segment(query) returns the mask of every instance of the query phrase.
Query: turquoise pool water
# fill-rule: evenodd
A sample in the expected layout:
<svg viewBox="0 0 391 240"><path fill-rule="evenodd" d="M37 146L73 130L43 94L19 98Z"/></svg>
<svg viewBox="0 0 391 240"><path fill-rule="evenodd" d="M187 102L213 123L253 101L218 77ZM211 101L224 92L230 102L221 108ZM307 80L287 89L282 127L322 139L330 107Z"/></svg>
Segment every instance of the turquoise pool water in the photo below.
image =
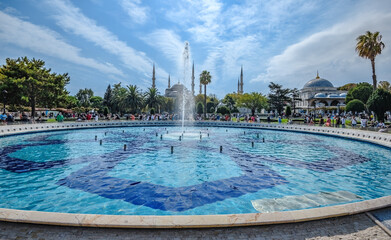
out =
<svg viewBox="0 0 391 240"><path fill-rule="evenodd" d="M122 215L187 215L253 213L260 211L292 210L361 201L391 195L390 149L368 143L320 135L268 130L229 128L209 128L187 127L183 136L180 127L128 127L124 128L91 129L27 134L0 138L0 208L56 212Z"/></svg>

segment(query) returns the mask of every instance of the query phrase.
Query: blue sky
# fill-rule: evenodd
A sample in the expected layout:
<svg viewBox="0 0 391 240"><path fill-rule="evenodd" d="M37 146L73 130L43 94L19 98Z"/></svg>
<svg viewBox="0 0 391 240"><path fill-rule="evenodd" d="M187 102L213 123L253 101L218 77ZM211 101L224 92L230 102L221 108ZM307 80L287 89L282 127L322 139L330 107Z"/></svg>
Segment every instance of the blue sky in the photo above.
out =
<svg viewBox="0 0 391 240"><path fill-rule="evenodd" d="M329 80L336 86L352 82L371 81L371 72L370 61L358 57L355 51L355 38L366 31L381 31L386 48L376 59L378 80L391 81L391 0L346 0L342 1L288 0L275 1L263 0L211 1L175 0L160 1L122 0L115 1L95 0L73 1L69 0L1 0L0 5L0 64L4 64L6 58L15 58L25 56L43 59L47 67L58 73L70 73L71 83L66 87L73 95L81 88L92 88L96 95L103 95L108 84L114 84L120 82L124 85L135 84L144 90L151 86L152 64L156 66L157 87L162 94L167 87L167 78L170 73L172 84L183 79L183 66L181 58L185 41L189 42L197 80L202 70L211 71L212 82L208 88L208 93L213 93L221 98L227 93L236 91L241 64L244 70L244 92L257 91L267 95L269 82L274 82L290 88L302 88L305 83L316 76L316 71L319 70L320 76ZM196 80L196 93L200 87Z"/></svg>

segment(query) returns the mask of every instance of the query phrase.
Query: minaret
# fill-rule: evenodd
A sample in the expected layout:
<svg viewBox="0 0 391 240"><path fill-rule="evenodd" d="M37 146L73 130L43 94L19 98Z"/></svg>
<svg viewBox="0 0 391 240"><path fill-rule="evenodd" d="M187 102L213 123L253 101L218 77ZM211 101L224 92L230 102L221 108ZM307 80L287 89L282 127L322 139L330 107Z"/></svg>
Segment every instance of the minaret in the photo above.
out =
<svg viewBox="0 0 391 240"><path fill-rule="evenodd" d="M194 80L195 80L194 71L194 62L193 60L192 71L192 79L191 77L192 81L191 85L192 89L192 94L194 97L195 93L194 89L195 85Z"/></svg>
<svg viewBox="0 0 391 240"><path fill-rule="evenodd" d="M199 94L202 94L202 88L201 79L200 81L200 87Z"/></svg>
<svg viewBox="0 0 391 240"><path fill-rule="evenodd" d="M238 79L238 83L237 88L238 86L237 90L238 88L237 93L240 94L240 86L239 77Z"/></svg>
<svg viewBox="0 0 391 240"><path fill-rule="evenodd" d="M152 84L152 88L156 88L155 81L156 80L155 75L155 66L153 62L153 69Z"/></svg>
<svg viewBox="0 0 391 240"><path fill-rule="evenodd" d="M168 77L168 90L170 87L170 74Z"/></svg>
<svg viewBox="0 0 391 240"><path fill-rule="evenodd" d="M240 81L240 92L242 95L244 91L243 90L243 66L241 66L241 70Z"/></svg>

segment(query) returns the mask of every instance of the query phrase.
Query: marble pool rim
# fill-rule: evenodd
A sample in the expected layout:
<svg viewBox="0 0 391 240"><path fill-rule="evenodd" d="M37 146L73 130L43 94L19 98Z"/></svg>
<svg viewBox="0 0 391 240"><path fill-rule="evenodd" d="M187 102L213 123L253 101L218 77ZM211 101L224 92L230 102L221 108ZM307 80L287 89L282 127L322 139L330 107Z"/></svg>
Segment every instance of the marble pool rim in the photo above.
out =
<svg viewBox="0 0 391 240"><path fill-rule="evenodd" d="M41 224L71 226L103 227L124 228L188 228L211 227L225 227L259 225L288 223L308 221L355 214L391 206L391 196L384 197L347 204L300 210L268 213L231 214L223 215L179 215L165 216L143 215L108 215L64 213L50 212L30 211L0 208L0 221L19 222ZM391 135L384 133L360 131L356 129L337 128L312 126L246 123L218 122L191 122L191 126L198 127L240 128L270 130L284 131L317 134L333 137L336 137L368 143L387 148L391 148ZM28 125L10 125L0 126L0 137L43 132L87 129L98 128L141 127L149 127L180 126L179 122L164 121L154 122L114 122L104 123L100 122L86 123L63 123Z"/></svg>

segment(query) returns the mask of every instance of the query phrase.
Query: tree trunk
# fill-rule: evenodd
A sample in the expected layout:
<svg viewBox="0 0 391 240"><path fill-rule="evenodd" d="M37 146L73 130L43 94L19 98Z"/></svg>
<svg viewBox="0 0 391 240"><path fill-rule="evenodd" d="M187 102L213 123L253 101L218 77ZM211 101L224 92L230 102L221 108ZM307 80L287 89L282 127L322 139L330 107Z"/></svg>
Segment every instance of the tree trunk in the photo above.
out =
<svg viewBox="0 0 391 240"><path fill-rule="evenodd" d="M375 71L375 59L373 59L375 58L371 59L372 70L373 76L372 74L373 82L373 87L375 91L377 87L377 81Z"/></svg>
<svg viewBox="0 0 391 240"><path fill-rule="evenodd" d="M206 83L204 86L204 119L206 119L206 115L207 109L206 101L207 97L206 92Z"/></svg>
<svg viewBox="0 0 391 240"><path fill-rule="evenodd" d="M251 109L252 113L252 116L256 115L255 114L255 109Z"/></svg>

